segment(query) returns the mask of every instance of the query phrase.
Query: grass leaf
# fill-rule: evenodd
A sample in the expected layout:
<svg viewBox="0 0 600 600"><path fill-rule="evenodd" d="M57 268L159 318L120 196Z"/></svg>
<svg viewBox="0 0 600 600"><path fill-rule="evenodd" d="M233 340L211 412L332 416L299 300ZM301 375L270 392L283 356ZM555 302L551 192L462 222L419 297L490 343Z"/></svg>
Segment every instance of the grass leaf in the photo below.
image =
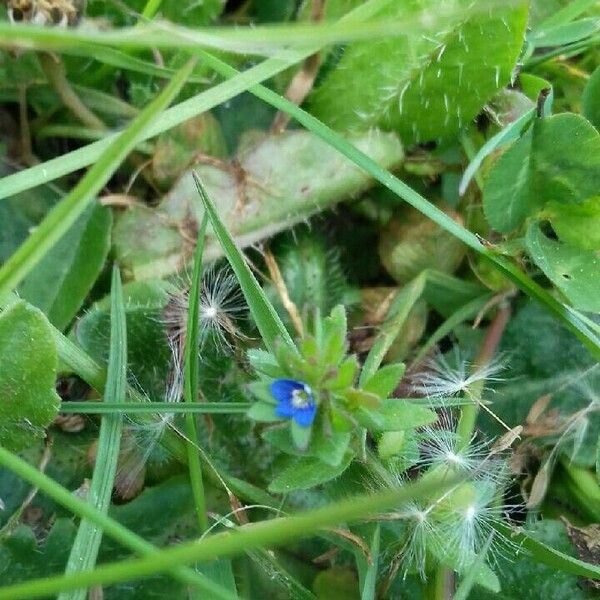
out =
<svg viewBox="0 0 600 600"><path fill-rule="evenodd" d="M107 146L92 167L69 194L57 204L12 256L4 264L0 269L0 297L13 290L68 230L110 178L125 158L135 147L156 117L166 108L177 95L194 66L195 61L191 60L182 67L156 99L145 108L118 137L114 138Z"/></svg>
<svg viewBox="0 0 600 600"><path fill-rule="evenodd" d="M19 457L0 446L0 464L32 484L49 497L79 517L87 519L94 524L107 535L134 552L143 556L151 556L161 553L157 548L110 517L99 510L91 504L79 498L49 477ZM237 599L231 593L216 584L203 575L181 565L177 564L165 570L181 581L207 593L208 597L226 600ZM69 588L73 590L87 585L82 580L83 574L72 574L67 577L82 583ZM0 588L0 599L17 598L6 588ZM35 596L42 596L50 594L43 586L38 587ZM55 592L70 591L66 588L58 588Z"/></svg>
<svg viewBox="0 0 600 600"><path fill-rule="evenodd" d="M250 269L242 253L236 245L231 235L224 225L213 202L207 195L199 178L194 174L197 189L213 229L236 276L254 319L264 342L270 351L274 351L278 339L296 351L295 346L288 332L271 303Z"/></svg>
<svg viewBox="0 0 600 600"><path fill-rule="evenodd" d="M117 465L123 424L123 414L105 414L101 422L94 470L89 492L89 501L101 512L106 514L110 505ZM126 393L127 377L127 345L126 322L119 268L115 265L112 273L110 350L107 379L104 399L113 402L123 401ZM94 523L87 519L82 519L69 556L65 573L76 573L93 568L96 561L102 537L102 530ZM87 589L81 588L68 593L60 594L58 600L86 600Z"/></svg>

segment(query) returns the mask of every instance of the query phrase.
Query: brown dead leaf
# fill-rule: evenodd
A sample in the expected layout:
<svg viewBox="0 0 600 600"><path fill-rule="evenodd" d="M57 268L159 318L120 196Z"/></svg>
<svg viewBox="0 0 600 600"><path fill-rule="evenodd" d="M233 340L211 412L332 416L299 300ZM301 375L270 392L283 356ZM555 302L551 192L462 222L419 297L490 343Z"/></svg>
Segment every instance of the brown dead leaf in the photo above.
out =
<svg viewBox="0 0 600 600"><path fill-rule="evenodd" d="M552 394L547 394L542 396L532 405L526 418L526 423L530 425L535 423L539 420L541 416L545 411L553 397Z"/></svg>
<svg viewBox="0 0 600 600"><path fill-rule="evenodd" d="M85 420L83 416L78 414L68 414L64 415L60 414L54 418L53 424L64 432L71 433L76 433L82 431L85 427Z"/></svg>
<svg viewBox="0 0 600 600"><path fill-rule="evenodd" d="M600 565L600 524L593 524L582 528L573 526L566 518L560 517L567 529L567 533L571 541L574 545L580 559L588 563L596 565ZM585 583L587 587L600 590L600 581L585 579Z"/></svg>

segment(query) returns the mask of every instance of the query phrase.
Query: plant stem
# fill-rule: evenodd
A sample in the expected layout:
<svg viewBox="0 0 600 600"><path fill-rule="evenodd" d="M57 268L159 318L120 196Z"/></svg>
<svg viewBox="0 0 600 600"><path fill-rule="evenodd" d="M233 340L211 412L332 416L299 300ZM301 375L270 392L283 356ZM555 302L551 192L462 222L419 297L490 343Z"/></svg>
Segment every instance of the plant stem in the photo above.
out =
<svg viewBox="0 0 600 600"><path fill-rule="evenodd" d="M218 414L244 414L253 404L249 402L210 402L193 404L166 402L123 402L69 401L61 403L60 412L71 414L101 414L114 413L137 414L173 413Z"/></svg>
<svg viewBox="0 0 600 600"><path fill-rule="evenodd" d="M85 105L74 91L66 77L64 65L62 61L58 56L45 52L38 53L38 55L41 66L46 76L63 103L82 123L92 129L101 130L106 130L107 128L103 121L92 112Z"/></svg>
<svg viewBox="0 0 600 600"><path fill-rule="evenodd" d="M183 341L185 345L184 352L184 402L189 406L193 406L198 402L199 372L199 336L198 332L200 315L200 301L202 270L202 260L208 217L206 211L196 241L196 245L192 283L189 293L187 322L186 333ZM206 531L209 526L205 498L201 459L199 454L197 429L194 414L188 412L185 416L185 422L187 441L186 445L190 478L200 533Z"/></svg>
<svg viewBox="0 0 600 600"><path fill-rule="evenodd" d="M474 362L474 371L482 369L489 365L495 354L511 315L511 309L508 302L503 302L499 308L487 331L484 341ZM469 445L473 434L481 400L484 384L484 380L479 380L469 387L469 395L472 399L471 403L463 406L457 428L458 440L458 448L462 449Z"/></svg>

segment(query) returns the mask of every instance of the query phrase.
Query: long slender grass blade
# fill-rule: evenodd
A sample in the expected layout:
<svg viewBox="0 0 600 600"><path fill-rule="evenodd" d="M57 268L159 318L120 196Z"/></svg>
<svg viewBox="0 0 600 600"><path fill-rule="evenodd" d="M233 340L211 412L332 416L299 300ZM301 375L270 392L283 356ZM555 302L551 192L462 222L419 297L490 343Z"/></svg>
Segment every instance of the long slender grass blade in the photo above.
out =
<svg viewBox="0 0 600 600"><path fill-rule="evenodd" d="M109 144L99 157L97 161L71 192L57 204L17 250L0 268L0 297L13 290L66 232L106 183L125 158L142 138L152 123L177 95L195 64L195 60L190 60L177 74L163 90L131 123L124 131Z"/></svg>
<svg viewBox="0 0 600 600"><path fill-rule="evenodd" d="M89 500L99 511L106 514L110 505L119 454L120 443L123 426L123 414L116 413L103 416L99 434L95 465L89 492ZM106 401L117 402L124 399L126 387L127 347L126 320L120 276L118 267L114 266L112 275L110 348L106 389L104 397ZM96 561L102 537L102 529L88 519L82 519L79 526L65 570L65 574L76 573L93 568ZM88 592L85 588L58 595L59 600L85 600Z"/></svg>
<svg viewBox="0 0 600 600"><path fill-rule="evenodd" d="M269 350L273 351L278 340L282 341L295 350L295 346L283 323L247 264L245 258L222 221L213 202L208 196L198 176L193 174L199 195L216 237L219 241L228 260L236 276L262 338Z"/></svg>
<svg viewBox="0 0 600 600"><path fill-rule="evenodd" d="M250 92L278 109L287 113L381 183L400 198L412 206L479 254L495 268L516 284L517 287L539 302L567 328L575 334L595 358L600 360L600 335L578 312L558 300L509 260L483 245L474 233L463 227L405 183L377 163L337 133L304 110L261 84L250 88ZM204 58L214 70L226 77L233 77L238 73L235 69L215 56L202 52Z"/></svg>

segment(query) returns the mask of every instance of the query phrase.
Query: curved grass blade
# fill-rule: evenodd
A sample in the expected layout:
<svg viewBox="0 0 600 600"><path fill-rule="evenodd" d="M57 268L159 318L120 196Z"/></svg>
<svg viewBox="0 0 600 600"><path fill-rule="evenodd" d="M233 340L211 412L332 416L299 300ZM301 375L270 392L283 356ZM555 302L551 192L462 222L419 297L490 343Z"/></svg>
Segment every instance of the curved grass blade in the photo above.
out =
<svg viewBox="0 0 600 600"><path fill-rule="evenodd" d="M123 424L123 414L106 414L102 419L98 441L95 465L89 492L89 500L101 513L106 514L110 505L117 465ZM127 360L127 345L126 322L121 283L118 267L113 266L111 294L111 332L107 380L104 398L109 401L117 402L125 397ZM65 574L76 573L93 568L96 561L102 537L102 530L94 523L88 519L82 519L73 544L65 570ZM57 600L85 600L88 592L84 587L69 593L60 594Z"/></svg>
<svg viewBox="0 0 600 600"><path fill-rule="evenodd" d="M241 73L235 72L235 76L165 111L157 121L152 123L141 139L144 141L172 128L232 98L264 80L268 79L320 50L321 46L312 43L309 47L290 53L285 57L273 57ZM95 162L119 134L113 134L89 145L0 179L0 200L20 192L48 182L87 166ZM346 22L361 21L374 15L393 0L369 0L345 15L340 21ZM86 57L95 47L88 45L84 48Z"/></svg>
<svg viewBox="0 0 600 600"><path fill-rule="evenodd" d="M64 487L17 456L0 446L0 465L12 471L20 477L31 483L48 496L76 515L93 523L106 534L125 547L142 556L156 555L160 550L107 515L100 511L91 504L80 499ZM210 598L217 598L223 600L237 600L235 596L203 575L183 565L174 565L165 571L183 583L208 593ZM68 577L75 580L80 580L81 574L73 574ZM42 596L46 593L42 590L37 595ZM9 592L4 598L12 598ZM81 585L70 588L76 590ZM63 591L57 588L56 592Z"/></svg>
<svg viewBox="0 0 600 600"><path fill-rule="evenodd" d="M321 529L341 523L360 520L413 500L429 497L433 494L452 487L461 480L447 479L441 484L437 482L423 482L407 484L394 490L388 490L374 494L357 496L289 517L284 517L240 527L236 531L215 534L193 542L181 544L140 559L132 559L104 565L92 571L66 576L35 579L24 583L0 588L0 600L19 600L41 596L46 596L87 585L106 585L168 571L172 566L239 554L258 548L273 547L318 533ZM4 451L0 448L0 461L4 462Z"/></svg>
<svg viewBox="0 0 600 600"><path fill-rule="evenodd" d="M501 522L496 522L493 526L498 530L500 534L511 540L511 542L520 546L526 550L525 557L529 554L536 562L555 568L563 572L578 576L596 580L600 579L600 565L590 564L565 554L535 539L523 531L518 531L514 530L508 525Z"/></svg>
<svg viewBox="0 0 600 600"><path fill-rule="evenodd" d="M381 325L380 330L368 354L361 372L359 383L361 385L368 381L378 370L386 354L399 334L411 310L424 291L427 275L426 271L419 275L408 284L404 286L390 307L385 322Z"/></svg>
<svg viewBox="0 0 600 600"><path fill-rule="evenodd" d="M236 276L262 338L268 349L273 353L278 339L296 351L296 348L288 332L274 308L267 298L265 293L249 268L242 253L236 245L231 235L223 223L212 200L208 197L198 176L194 172L194 178L199 195L216 237L219 241L228 260Z"/></svg>
<svg viewBox="0 0 600 600"><path fill-rule="evenodd" d="M177 74L156 98L132 121L130 125L107 146L96 162L73 190L57 204L17 250L4 264L0 269L0 297L13 290L63 235L76 220L106 183L125 158L142 138L156 118L172 101L176 97L194 66L195 60L190 60Z"/></svg>
<svg viewBox="0 0 600 600"><path fill-rule="evenodd" d="M505 257L484 246L475 234L471 232L455 221L409 186L377 163L337 133L304 110L261 84L250 88L250 92L278 109L290 115L300 123L333 147L399 197L482 256L495 268L516 284L518 288L534 299L538 301L566 327L575 334L596 359L600 361L600 336L578 312L560 302ZM238 71L218 58L205 52L200 53L215 71L226 77L234 77Z"/></svg>
<svg viewBox="0 0 600 600"><path fill-rule="evenodd" d="M415 14L408 13L403 19L380 18L372 21L343 19L336 22L256 25L252 27L211 26L189 28L166 21L150 22L143 25L102 30L73 28L67 29L58 29L24 23L0 22L0 48L19 47L48 51L61 51L86 45L96 45L126 49L195 49L199 48L244 54L267 55L277 52L281 55L316 44L320 46L366 40L379 39L383 36L401 35L410 39L418 38L428 31L444 27L449 22L468 16L487 13L495 5L516 5L520 0L486 0L468 8L460 3L439 5L434 12L427 6Z"/></svg>
<svg viewBox="0 0 600 600"><path fill-rule="evenodd" d="M478 314L492 297L492 293L487 293L476 298L465 304L448 317L430 336L427 341L421 348L413 360L413 364L417 364L421 362L432 348L440 341L449 334L460 324Z"/></svg>
<svg viewBox="0 0 600 600"><path fill-rule="evenodd" d="M379 522L375 528L370 548L370 553L371 561L369 565L363 552L357 549L355 553L359 571L361 574L361 600L376 600L377 575L379 566L381 533L381 525Z"/></svg>

